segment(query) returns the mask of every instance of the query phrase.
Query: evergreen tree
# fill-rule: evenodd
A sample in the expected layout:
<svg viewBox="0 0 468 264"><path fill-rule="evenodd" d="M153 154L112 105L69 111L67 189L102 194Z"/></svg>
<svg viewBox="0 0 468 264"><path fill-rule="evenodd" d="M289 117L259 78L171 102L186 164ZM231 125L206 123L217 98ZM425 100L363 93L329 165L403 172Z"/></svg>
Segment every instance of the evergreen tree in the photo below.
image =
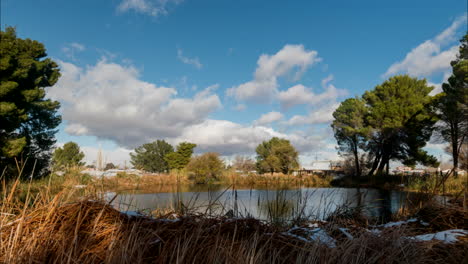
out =
<svg viewBox="0 0 468 264"><path fill-rule="evenodd" d="M55 169L67 169L73 167L79 166L83 166L85 164L82 161L85 155L81 152L80 148L77 143L73 142L69 142L63 145L60 149L60 147L55 150L53 154L52 163Z"/></svg>
<svg viewBox="0 0 468 264"><path fill-rule="evenodd" d="M57 127L61 123L61 118L57 113L60 103L46 98L46 88L55 84L60 76L58 65L47 56L44 45L34 40L17 38L15 28L7 27L5 31L0 31L0 168L8 167L11 171L16 167L14 162L19 161L19 165L24 167L24 175L35 169L34 174L41 175L46 172L50 159L51 154L50 150L55 143L54 135Z"/></svg>
<svg viewBox="0 0 468 264"><path fill-rule="evenodd" d="M181 142L177 147L177 148L176 152L169 153L165 156L165 160L166 160L171 170L172 169L181 169L185 168L190 161L191 157L193 153L193 150L196 146L197 145L192 143L186 142Z"/></svg>
<svg viewBox="0 0 468 264"><path fill-rule="evenodd" d="M459 158L462 146L468 141L468 106L467 108L468 100L468 33L462 39L459 54L455 60L451 62L453 73L449 78L447 83L442 84L443 91L436 102L437 112L439 118L443 125L438 127L438 129L444 139L449 142L452 158L455 176L457 175L457 170L459 166Z"/></svg>
<svg viewBox="0 0 468 264"><path fill-rule="evenodd" d="M432 98L429 94L433 87L427 86L426 79L420 80L404 75L392 77L380 85L376 86L374 90L366 92L363 97L368 107L368 113L366 117L367 124L370 128L370 141L366 148L370 151L375 158L373 167L370 172L371 175L377 168L377 174L381 175L386 167L388 173L390 160L400 160L404 165L413 166L417 163L428 165L433 165L437 164L437 160L422 149L431 136L437 119L431 111L430 106L433 103Z"/></svg>
<svg viewBox="0 0 468 264"><path fill-rule="evenodd" d="M362 168L361 167L359 155L359 149L362 148L366 141L369 130L366 126L365 121L365 117L368 110L363 100L359 98L349 98L341 103L340 105L333 114L334 120L331 126L334 131L334 135L339 147L340 154L345 156L351 154L354 159L354 166L355 170L354 175L360 177Z"/></svg>
<svg viewBox="0 0 468 264"><path fill-rule="evenodd" d="M168 163L165 158L167 154L175 152L172 145L163 140L158 140L151 143L144 144L138 147L133 151L136 153L130 153L131 159L131 164L136 168L141 169L148 172L158 172L160 173L169 171L169 167Z"/></svg>

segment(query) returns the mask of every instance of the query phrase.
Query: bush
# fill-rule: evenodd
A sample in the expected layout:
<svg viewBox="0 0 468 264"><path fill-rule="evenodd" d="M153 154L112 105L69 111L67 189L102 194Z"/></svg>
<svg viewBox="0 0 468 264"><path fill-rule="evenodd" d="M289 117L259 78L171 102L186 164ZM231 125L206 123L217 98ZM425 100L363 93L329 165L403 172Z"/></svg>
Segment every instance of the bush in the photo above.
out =
<svg viewBox="0 0 468 264"><path fill-rule="evenodd" d="M190 179L195 181L195 183L200 184L209 183L214 181L218 179L221 175L224 167L224 163L220 158L218 153L209 152L202 155L192 158L187 166L187 170L189 174Z"/></svg>

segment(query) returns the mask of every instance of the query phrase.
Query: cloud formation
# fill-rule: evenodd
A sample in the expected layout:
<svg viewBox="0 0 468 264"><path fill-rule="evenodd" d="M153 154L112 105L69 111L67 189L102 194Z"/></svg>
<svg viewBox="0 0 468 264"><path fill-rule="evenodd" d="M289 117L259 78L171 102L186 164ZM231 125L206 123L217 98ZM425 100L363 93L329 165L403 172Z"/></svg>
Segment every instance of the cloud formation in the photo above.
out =
<svg viewBox="0 0 468 264"><path fill-rule="evenodd" d="M156 138L177 137L188 126L203 122L209 114L221 107L221 103L218 96L212 93L213 87L201 91L192 98L176 98L177 91L173 88L159 86L139 80L139 72L133 67L127 67L101 59L96 65L83 69L71 63L61 62L62 76L56 85L50 89L49 96L53 99L59 100L62 104L63 118L69 122L65 132L75 135L91 135L112 140L123 146L132 148L138 145Z"/></svg>
<svg viewBox="0 0 468 264"><path fill-rule="evenodd" d="M182 49L178 49L177 52L177 58L182 62L185 64L192 65L198 69L201 69L203 65L200 63L199 58L195 57L196 58L190 58L183 55L183 53Z"/></svg>
<svg viewBox="0 0 468 264"><path fill-rule="evenodd" d="M257 146L263 141L268 140L274 137L286 138L302 153L307 153L319 149L323 146L325 137L324 135L307 135L301 132L281 133L269 127L263 126L247 126L225 120L216 120L208 119L199 124L193 125L184 130L182 135L172 140L172 142L190 141L198 145L196 150L199 152L214 151L220 153L225 156L244 154L253 154Z"/></svg>
<svg viewBox="0 0 468 264"><path fill-rule="evenodd" d="M278 98L281 104L282 108L287 109L293 106L306 104L310 105L314 105L319 104L330 101L336 101L339 97L347 95L347 91L343 89L338 89L333 85L328 83L334 79L331 75L322 80L322 85L324 89L324 92L316 94L309 88L301 84L296 85L291 87L285 91L278 92Z"/></svg>
<svg viewBox="0 0 468 264"><path fill-rule="evenodd" d="M264 114L257 120L255 120L253 124L262 126L263 125L267 125L280 120L283 118L283 114L279 112L271 111L271 112Z"/></svg>
<svg viewBox="0 0 468 264"><path fill-rule="evenodd" d="M122 0L116 9L120 12L124 12L131 11L156 17L162 15L167 15L168 11L168 7L171 5L177 5L184 1L182 0Z"/></svg>
<svg viewBox="0 0 468 264"><path fill-rule="evenodd" d="M221 108L220 98L214 93L219 85L213 85L203 90L190 98L178 98L176 88L159 86L140 80L138 70L131 66L125 66L103 59L92 65L82 68L67 62L59 61L62 77L56 85L51 88L48 94L52 99L59 100L62 104L62 115L67 124L65 131L72 135L90 135L103 139L112 140L124 149L132 149L139 145L159 139L164 139L174 145L182 141L188 141L196 143L198 152L215 151L227 156L237 154L253 154L256 146L263 141L275 136L289 139L301 151L306 153L318 148L322 145L323 137L315 134L311 136L301 132L281 133L265 125L278 120L282 117L282 113L274 112L261 117L255 125L244 125L225 120L214 120L209 118L210 114ZM119 155L125 155L123 149Z"/></svg>
<svg viewBox="0 0 468 264"><path fill-rule="evenodd" d="M455 58L458 51L458 44L453 46L447 47L446 46L457 39L458 30L464 25L466 30L467 19L466 14L457 18L448 28L432 39L427 40L409 52L402 61L392 64L383 76L386 77L400 73L407 73L410 75L418 77L427 77L437 73L443 72L450 69L450 62Z"/></svg>
<svg viewBox="0 0 468 264"><path fill-rule="evenodd" d="M227 90L227 95L240 100L263 102L271 100L275 96L278 91L278 86L277 79L288 74L293 72L293 80L297 81L309 66L321 61L316 51L312 50L306 50L303 45L286 45L274 55L262 54L257 61L257 66L253 80L231 88Z"/></svg>

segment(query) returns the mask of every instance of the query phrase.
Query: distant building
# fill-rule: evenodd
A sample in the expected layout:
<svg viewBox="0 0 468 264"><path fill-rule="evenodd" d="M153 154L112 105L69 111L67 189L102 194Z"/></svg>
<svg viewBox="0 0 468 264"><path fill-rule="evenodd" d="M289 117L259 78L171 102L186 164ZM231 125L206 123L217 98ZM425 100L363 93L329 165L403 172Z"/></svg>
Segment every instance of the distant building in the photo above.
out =
<svg viewBox="0 0 468 264"><path fill-rule="evenodd" d="M310 165L306 165L304 166L300 169L293 172L293 175L316 174L323 175L339 174L343 172L343 170L340 162L333 161L329 160L324 160L320 161L316 160L311 162Z"/></svg>
<svg viewBox="0 0 468 264"><path fill-rule="evenodd" d="M425 173L426 171L425 169L419 168L414 169L410 167L406 166L400 166L393 170L394 175L395 174L401 174L408 175L412 174L421 175Z"/></svg>

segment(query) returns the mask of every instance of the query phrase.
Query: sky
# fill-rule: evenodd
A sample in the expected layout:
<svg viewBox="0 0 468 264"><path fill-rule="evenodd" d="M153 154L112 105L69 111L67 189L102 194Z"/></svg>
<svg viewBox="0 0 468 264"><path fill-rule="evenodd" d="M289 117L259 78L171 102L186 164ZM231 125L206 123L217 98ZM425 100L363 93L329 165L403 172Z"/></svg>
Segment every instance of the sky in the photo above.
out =
<svg viewBox="0 0 468 264"><path fill-rule="evenodd" d="M274 136L288 139L299 150L301 164L307 167L313 160L338 159L336 145L330 125L333 111L347 98L361 95L397 73L427 79L435 95L451 72L450 62L458 52L459 40L467 30L467 0L355 1L157 0L86 0L74 1L52 0L1 0L1 27L15 26L19 37L35 39L45 44L48 55L60 65L61 78L54 86L47 89L47 97L61 102L60 113L63 119L57 134L57 146L73 140L83 148L88 164L97 159L97 149L102 148L106 161L121 165L129 161L129 153L138 146L161 138L175 145L183 140L197 143L196 153L211 151L218 152L229 162L234 155L254 155L257 144ZM448 162L449 157L442 150L445 144L433 139L425 149Z"/></svg>

